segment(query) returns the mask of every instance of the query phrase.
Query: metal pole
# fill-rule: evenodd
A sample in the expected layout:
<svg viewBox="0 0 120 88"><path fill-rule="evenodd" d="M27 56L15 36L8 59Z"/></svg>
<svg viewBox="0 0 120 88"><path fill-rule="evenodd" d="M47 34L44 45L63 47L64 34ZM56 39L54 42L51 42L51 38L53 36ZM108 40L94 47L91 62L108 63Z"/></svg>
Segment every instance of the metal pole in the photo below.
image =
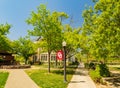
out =
<svg viewBox="0 0 120 88"><path fill-rule="evenodd" d="M66 77L66 57L65 46L63 46L64 52L64 82L67 82Z"/></svg>

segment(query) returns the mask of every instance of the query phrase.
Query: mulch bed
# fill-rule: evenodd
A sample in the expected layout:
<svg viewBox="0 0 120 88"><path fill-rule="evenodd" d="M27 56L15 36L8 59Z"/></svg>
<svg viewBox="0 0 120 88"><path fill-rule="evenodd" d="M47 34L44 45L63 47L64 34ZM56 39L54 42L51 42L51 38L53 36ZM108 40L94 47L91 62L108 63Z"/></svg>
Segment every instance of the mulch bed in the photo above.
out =
<svg viewBox="0 0 120 88"><path fill-rule="evenodd" d="M1 67L0 65L0 69L20 69L31 68L31 65L2 65Z"/></svg>

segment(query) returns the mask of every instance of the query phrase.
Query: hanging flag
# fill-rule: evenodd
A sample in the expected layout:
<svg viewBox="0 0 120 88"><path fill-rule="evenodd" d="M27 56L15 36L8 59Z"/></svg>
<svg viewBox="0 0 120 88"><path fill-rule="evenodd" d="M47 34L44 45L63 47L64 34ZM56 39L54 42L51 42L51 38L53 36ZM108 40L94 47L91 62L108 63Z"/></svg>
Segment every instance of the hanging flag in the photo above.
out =
<svg viewBox="0 0 120 88"><path fill-rule="evenodd" d="M57 60L63 60L63 52L64 51L60 50L58 51L57 52L57 56L56 54Z"/></svg>

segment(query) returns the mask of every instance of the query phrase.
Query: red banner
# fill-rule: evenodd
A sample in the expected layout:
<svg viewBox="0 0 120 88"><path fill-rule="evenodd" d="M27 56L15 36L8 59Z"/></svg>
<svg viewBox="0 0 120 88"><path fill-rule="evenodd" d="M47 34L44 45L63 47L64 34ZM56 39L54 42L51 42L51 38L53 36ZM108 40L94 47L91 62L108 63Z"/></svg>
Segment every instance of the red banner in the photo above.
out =
<svg viewBox="0 0 120 88"><path fill-rule="evenodd" d="M64 51L60 50L58 51L57 52L57 56L56 54L57 60L63 60L63 52Z"/></svg>

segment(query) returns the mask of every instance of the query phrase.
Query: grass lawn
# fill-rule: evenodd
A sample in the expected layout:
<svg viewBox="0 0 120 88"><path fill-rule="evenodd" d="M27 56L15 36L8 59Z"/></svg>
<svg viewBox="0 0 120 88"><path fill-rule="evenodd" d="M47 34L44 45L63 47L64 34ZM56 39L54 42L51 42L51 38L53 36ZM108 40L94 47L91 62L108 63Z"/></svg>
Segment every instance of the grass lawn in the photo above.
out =
<svg viewBox="0 0 120 88"><path fill-rule="evenodd" d="M4 88L5 85L9 74L8 72L0 72L0 88Z"/></svg>
<svg viewBox="0 0 120 88"><path fill-rule="evenodd" d="M112 71L120 71L120 67L110 67L108 68Z"/></svg>
<svg viewBox="0 0 120 88"><path fill-rule="evenodd" d="M48 73L48 70L43 69L39 70L26 70L27 74L30 76L33 81L35 81L35 82L39 87L44 88L67 88L67 86L71 79L73 74L74 74L75 68L67 68L67 81L69 82L65 83L64 82L63 78L64 80L63 71L62 69L53 69L55 70L51 69L51 73Z"/></svg>
<svg viewBox="0 0 120 88"><path fill-rule="evenodd" d="M120 71L120 65L110 65L108 66L110 70L111 71Z"/></svg>

